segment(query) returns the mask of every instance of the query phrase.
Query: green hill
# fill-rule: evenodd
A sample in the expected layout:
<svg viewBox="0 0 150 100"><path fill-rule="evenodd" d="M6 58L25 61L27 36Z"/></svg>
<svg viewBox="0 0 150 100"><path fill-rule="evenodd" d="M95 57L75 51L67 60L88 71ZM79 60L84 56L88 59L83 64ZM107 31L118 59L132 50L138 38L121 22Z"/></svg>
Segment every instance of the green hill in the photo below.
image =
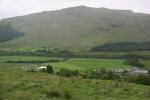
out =
<svg viewBox="0 0 150 100"><path fill-rule="evenodd" d="M24 33L24 36L19 37L21 38L16 38L10 41L2 43L0 43L0 47L3 48L14 48L37 47L41 47L45 46L55 48L62 48L74 50L88 50L95 46L100 45L105 43L120 42L144 42L150 40L150 15L147 14L135 13L131 11L125 10L115 10L103 8L92 8L83 6L80 6L76 7L68 8L64 9L55 11L47 11L39 13L23 16L7 19L1 20L0 23L6 25L11 25L12 28L17 31L20 32Z"/></svg>
<svg viewBox="0 0 150 100"><path fill-rule="evenodd" d="M2 43L6 41L12 40L13 39L24 35L24 34L15 30L9 25L1 25L0 23L0 43Z"/></svg>

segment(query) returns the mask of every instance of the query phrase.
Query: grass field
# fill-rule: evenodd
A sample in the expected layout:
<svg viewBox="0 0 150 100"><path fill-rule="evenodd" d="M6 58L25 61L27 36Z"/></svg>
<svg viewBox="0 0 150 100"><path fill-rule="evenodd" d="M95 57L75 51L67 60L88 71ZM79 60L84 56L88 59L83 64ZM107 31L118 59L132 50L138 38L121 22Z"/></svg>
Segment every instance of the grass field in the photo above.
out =
<svg viewBox="0 0 150 100"><path fill-rule="evenodd" d="M125 65L123 62L123 60L119 60L107 59L94 59L78 58L72 58L70 59L65 62L51 63L46 63L52 65L55 69L66 68L72 70L80 70L85 71L83 70L98 69L102 68L111 69L124 68L128 68L132 66Z"/></svg>
<svg viewBox="0 0 150 100"><path fill-rule="evenodd" d="M96 59L90 58L92 59L88 58L89 59L83 58L85 59L77 58L74 58L70 59L67 61L66 62L77 66L83 69L90 69L105 68L126 68L131 67L124 64L124 60L120 60L110 59Z"/></svg>
<svg viewBox="0 0 150 100"><path fill-rule="evenodd" d="M11 67L9 66L14 67L12 66L16 67L19 66L27 68L31 68L40 66L45 65L51 65L53 66L55 70L57 70L61 68L65 68L73 70L86 70L91 69L108 68L112 68L110 69L119 68L127 68L131 66L128 66L123 63L125 61L123 60L107 59L96 59L90 58L92 59L88 58L72 58L64 62L49 63L37 64L27 64L15 63L17 64L11 63L4 63L7 61L43 61L53 59L57 59L61 60L64 58L57 58L45 57L29 56L0 56L0 61L1 67L8 67L6 66Z"/></svg>
<svg viewBox="0 0 150 100"><path fill-rule="evenodd" d="M52 57L54 58L49 57L45 57L31 56L0 56L0 62L13 61L43 61L53 59L60 59L62 58L58 58Z"/></svg>
<svg viewBox="0 0 150 100"><path fill-rule="evenodd" d="M78 78L79 77L66 78L55 75L37 72L27 72L23 70L17 70L13 68L11 69L6 69L1 67L0 70L0 100L69 100L67 99L74 100L142 100L149 100L150 96L150 87L141 85L132 84L124 82L122 83L113 81L101 80L93 80ZM58 94L54 96L53 92Z"/></svg>
<svg viewBox="0 0 150 100"><path fill-rule="evenodd" d="M6 63L4 62L11 61L45 61L53 59L57 59L60 60L63 58L58 58L52 57L54 58L49 57L45 57L31 56L0 56L0 67L3 67L9 69L13 68L18 69L26 69L26 70L35 68L40 66L43 64L32 64L28 63L30 64L26 63L27 64L19 63Z"/></svg>
<svg viewBox="0 0 150 100"><path fill-rule="evenodd" d="M29 69L38 67L44 65L52 65L54 69L55 72L61 68L65 68L73 70L78 70L82 71L90 69L96 69L104 67L105 68L126 68L131 66L128 66L124 65L123 60L107 59L102 59L80 58L72 58L64 62L49 63L39 64L33 64L11 63L5 63L5 62L10 60L19 61L17 60L27 61L34 60L34 61L54 59L58 59L62 60L63 58L38 57L34 56L0 56L0 100L54 100L106 100L141 100L141 99L145 100L149 100L150 96L150 87L142 85L132 84L125 82L120 82L104 80L84 79L80 77L73 77L67 78L55 75L56 74L50 74L38 72L27 72L28 70ZM147 60L144 62L149 64Z"/></svg>
<svg viewBox="0 0 150 100"><path fill-rule="evenodd" d="M126 65L124 64L124 60L122 59L123 60L115 59L102 59L86 58L71 58L68 60L64 62L48 63L37 64L33 64L27 63L28 64L18 63L6 63L4 62L11 61L45 61L54 59L57 60L62 60L65 58L53 57L47 57L31 56L0 56L0 67L16 67L20 68L23 67L27 69L28 68L33 68L38 67L44 65L44 66L47 65L51 65L53 66L55 70L59 70L61 68L65 68L73 70L83 70L94 69L105 68L110 69L125 68L129 68L132 66ZM141 60L141 62L147 67L145 68L150 68L150 60Z"/></svg>

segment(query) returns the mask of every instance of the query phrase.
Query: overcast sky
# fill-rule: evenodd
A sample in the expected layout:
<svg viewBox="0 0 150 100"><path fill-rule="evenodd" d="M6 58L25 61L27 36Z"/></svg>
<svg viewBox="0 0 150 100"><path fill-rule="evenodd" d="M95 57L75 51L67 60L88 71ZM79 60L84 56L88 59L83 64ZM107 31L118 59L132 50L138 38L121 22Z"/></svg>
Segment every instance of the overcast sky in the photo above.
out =
<svg viewBox="0 0 150 100"><path fill-rule="evenodd" d="M136 12L150 13L150 0L0 0L0 19L5 18L7 18L17 16L24 15L37 12L46 11L55 10L69 7L73 6L77 6L82 5L93 7L104 7L114 9L123 9L132 10Z"/></svg>

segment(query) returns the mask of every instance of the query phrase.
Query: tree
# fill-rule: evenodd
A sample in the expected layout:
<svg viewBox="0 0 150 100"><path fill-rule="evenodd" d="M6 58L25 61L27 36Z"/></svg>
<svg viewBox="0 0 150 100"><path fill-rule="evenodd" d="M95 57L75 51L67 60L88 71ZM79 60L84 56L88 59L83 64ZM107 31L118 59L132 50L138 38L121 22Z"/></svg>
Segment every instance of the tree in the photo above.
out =
<svg viewBox="0 0 150 100"><path fill-rule="evenodd" d="M54 71L53 72L53 67L50 65L48 65L46 69L46 72L49 73L53 73Z"/></svg>

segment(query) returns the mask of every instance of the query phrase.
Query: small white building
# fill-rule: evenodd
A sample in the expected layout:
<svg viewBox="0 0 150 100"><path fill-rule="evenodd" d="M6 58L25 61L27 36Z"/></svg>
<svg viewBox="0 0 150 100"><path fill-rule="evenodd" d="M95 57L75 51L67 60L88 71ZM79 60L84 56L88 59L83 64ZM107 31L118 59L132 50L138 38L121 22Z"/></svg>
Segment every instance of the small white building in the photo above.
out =
<svg viewBox="0 0 150 100"><path fill-rule="evenodd" d="M41 67L37 67L36 70L39 71L43 71L47 69L47 67L45 66L39 66Z"/></svg>

